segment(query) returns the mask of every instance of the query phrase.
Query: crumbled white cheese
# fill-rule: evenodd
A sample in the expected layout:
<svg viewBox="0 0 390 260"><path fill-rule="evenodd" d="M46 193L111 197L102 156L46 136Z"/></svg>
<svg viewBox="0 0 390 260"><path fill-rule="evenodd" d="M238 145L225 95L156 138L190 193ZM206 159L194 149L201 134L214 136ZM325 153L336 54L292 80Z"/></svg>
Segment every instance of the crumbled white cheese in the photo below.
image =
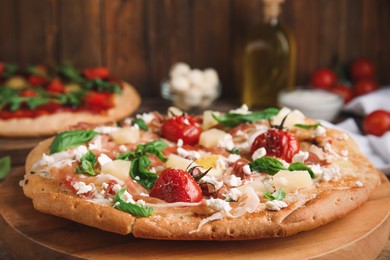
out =
<svg viewBox="0 0 390 260"><path fill-rule="evenodd" d="M93 129L95 130L93 131L104 134L109 134L117 131L121 128L114 126L100 126Z"/></svg>
<svg viewBox="0 0 390 260"><path fill-rule="evenodd" d="M182 147L183 145L184 144L182 139L178 139L177 141L177 145L178 147Z"/></svg>
<svg viewBox="0 0 390 260"><path fill-rule="evenodd" d="M151 167L149 171L152 173L156 173L157 172L155 167Z"/></svg>
<svg viewBox="0 0 390 260"><path fill-rule="evenodd" d="M206 200L206 205L212 209L216 211L228 212L232 209L229 203L224 200L220 199L217 199L211 198Z"/></svg>
<svg viewBox="0 0 390 260"><path fill-rule="evenodd" d="M112 189L113 192L116 193L117 193L121 190L122 186L118 184L115 184Z"/></svg>
<svg viewBox="0 0 390 260"><path fill-rule="evenodd" d="M320 165L318 164L314 165L308 165L308 168L309 166L315 175L319 175L322 174L322 170Z"/></svg>
<svg viewBox="0 0 390 260"><path fill-rule="evenodd" d="M363 187L364 186L362 182L360 181L356 181L355 184L356 187Z"/></svg>
<svg viewBox="0 0 390 260"><path fill-rule="evenodd" d="M122 127L123 125L130 126L132 122L132 119L130 118L125 118L127 119L123 120L123 124Z"/></svg>
<svg viewBox="0 0 390 260"><path fill-rule="evenodd" d="M227 200L238 201L241 196L242 196L242 192L239 189L235 188L231 188L233 189L229 189L227 193L224 195Z"/></svg>
<svg viewBox="0 0 390 260"><path fill-rule="evenodd" d="M147 124L151 123L155 117L156 116L152 113L142 113L144 114L140 114L136 115L137 120L138 119L141 119Z"/></svg>
<svg viewBox="0 0 390 260"><path fill-rule="evenodd" d="M328 181L333 180L337 180L341 177L340 170L339 166L337 165L333 165L335 166L326 167L322 167L322 174L320 179L323 180Z"/></svg>
<svg viewBox="0 0 390 260"><path fill-rule="evenodd" d="M229 186L232 187L237 187L241 185L242 185L242 181L241 178L234 175L230 175L229 177L224 180L224 183Z"/></svg>
<svg viewBox="0 0 390 260"><path fill-rule="evenodd" d="M230 112L228 113L241 114L247 114L251 113L251 112L246 104L243 104L240 108L228 111Z"/></svg>
<svg viewBox="0 0 390 260"><path fill-rule="evenodd" d="M77 192L77 194L82 194L92 191L94 189L94 185L92 184L86 184L85 182L79 181L81 182L76 182L72 184L72 185Z"/></svg>
<svg viewBox="0 0 390 260"><path fill-rule="evenodd" d="M229 163L227 159L226 158L222 156L218 156L218 158L215 163L216 167L214 168L219 169L227 169L229 167Z"/></svg>
<svg viewBox="0 0 390 260"><path fill-rule="evenodd" d="M135 202L132 196L129 192L125 191L124 192L122 198L125 202L130 203L136 204L135 203Z"/></svg>
<svg viewBox="0 0 390 260"><path fill-rule="evenodd" d="M134 179L138 181L140 180L140 177L139 176L135 176Z"/></svg>
<svg viewBox="0 0 390 260"><path fill-rule="evenodd" d="M252 171L249 165L248 164L244 166L243 165L243 169L242 167L244 173L248 175L252 174Z"/></svg>
<svg viewBox="0 0 390 260"><path fill-rule="evenodd" d="M203 177L202 177L200 181L203 183L208 183L212 184L215 188L217 190L218 190L223 186L223 182L218 180L215 176L211 175L207 175Z"/></svg>
<svg viewBox="0 0 390 260"><path fill-rule="evenodd" d="M299 151L298 153L293 156L292 160L293 164L295 162L302 162L302 163L306 160L308 159L309 155L309 153L304 151Z"/></svg>
<svg viewBox="0 0 390 260"><path fill-rule="evenodd" d="M282 209L282 208L286 208L288 205L283 201L277 200L273 200L271 201L267 201L265 204L267 210L276 211L278 211Z"/></svg>
<svg viewBox="0 0 390 260"><path fill-rule="evenodd" d="M252 154L252 157L253 161L254 161L259 158L264 157L267 153L265 148L263 147L262 147L258 149Z"/></svg>
<svg viewBox="0 0 390 260"><path fill-rule="evenodd" d="M102 150L102 136L98 135L94 137L89 144L88 147L89 150L100 150L98 151Z"/></svg>
<svg viewBox="0 0 390 260"><path fill-rule="evenodd" d="M237 161L237 160L241 158L241 156L236 154L230 154L227 159L229 163L233 163Z"/></svg>
<svg viewBox="0 0 390 260"><path fill-rule="evenodd" d="M228 150L232 150L235 146L232 136L229 134L225 134L218 142L218 147L227 149Z"/></svg>
<svg viewBox="0 0 390 260"><path fill-rule="evenodd" d="M188 151L180 147L178 147L177 150L178 155L179 155L185 158L194 158L196 159L201 157L199 153L200 152L194 151Z"/></svg>
<svg viewBox="0 0 390 260"><path fill-rule="evenodd" d="M144 200L140 199L135 203L141 206L145 206L146 204L146 202Z"/></svg>
<svg viewBox="0 0 390 260"><path fill-rule="evenodd" d="M283 165L286 169L287 168L291 165L289 163L282 159L278 159Z"/></svg>
<svg viewBox="0 0 390 260"><path fill-rule="evenodd" d="M81 157L87 153L88 151L87 147L85 145L81 145L73 149L73 153L76 160L79 161L80 161Z"/></svg>
<svg viewBox="0 0 390 260"><path fill-rule="evenodd" d="M343 157L348 157L349 153L349 151L347 150L343 150L342 149L341 154Z"/></svg>
<svg viewBox="0 0 390 260"><path fill-rule="evenodd" d="M139 195L142 196L149 197L150 195L146 193L141 192Z"/></svg>
<svg viewBox="0 0 390 260"><path fill-rule="evenodd" d="M124 145L123 144L119 146L119 151L123 153L128 151L128 148Z"/></svg>
<svg viewBox="0 0 390 260"><path fill-rule="evenodd" d="M101 153L103 154L100 154L97 160L99 162L100 166L102 166L113 161L111 158L106 155L107 154Z"/></svg>
<svg viewBox="0 0 390 260"><path fill-rule="evenodd" d="M326 135L326 128L320 125L316 127L312 134L313 137L322 136Z"/></svg>

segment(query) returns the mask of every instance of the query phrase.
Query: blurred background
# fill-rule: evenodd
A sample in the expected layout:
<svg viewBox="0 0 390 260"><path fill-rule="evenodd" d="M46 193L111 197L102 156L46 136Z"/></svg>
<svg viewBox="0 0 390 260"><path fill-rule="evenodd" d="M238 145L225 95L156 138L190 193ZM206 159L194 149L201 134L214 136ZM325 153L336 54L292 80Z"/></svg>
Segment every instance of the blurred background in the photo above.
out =
<svg viewBox="0 0 390 260"><path fill-rule="evenodd" d="M24 65L35 64L54 65L67 60L79 68L98 66L107 66L113 74L133 84L143 97L159 97L161 80L167 77L171 65L179 61L187 62L192 67L204 68L213 66L218 72L223 85L222 97L235 97L240 91L242 79L242 59L245 39L253 25L262 20L262 5L260 0L33 0L0 0L0 61ZM319 67L329 66L333 57L337 54L341 62L347 63L360 56L369 57L377 65L377 79L380 85L390 84L390 0L296 0L284 2L281 18L291 29L296 38L298 51L297 56L296 85L303 85L308 83L311 73Z"/></svg>

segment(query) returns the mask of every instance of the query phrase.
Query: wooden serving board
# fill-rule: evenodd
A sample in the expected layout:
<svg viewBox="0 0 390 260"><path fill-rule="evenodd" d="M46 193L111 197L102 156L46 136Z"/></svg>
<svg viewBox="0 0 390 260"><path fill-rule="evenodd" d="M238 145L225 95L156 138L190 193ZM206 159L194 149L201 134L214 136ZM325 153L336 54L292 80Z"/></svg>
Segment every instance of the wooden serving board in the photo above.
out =
<svg viewBox="0 0 390 260"><path fill-rule="evenodd" d="M35 211L30 200L24 196L22 190L18 184L23 175L23 168L16 168L0 186L0 238L13 257L20 259L32 258L37 259L50 259L54 258L69 259L79 258L100 259L167 259L198 258L207 259L211 258L248 259L300 259L307 258L330 259L373 259L380 254L389 236L390 228L390 184L384 175L382 184L365 204L345 217L339 220L314 230L286 238L223 242L219 241L164 241L141 239L135 238L130 235L124 236L106 232Z"/></svg>

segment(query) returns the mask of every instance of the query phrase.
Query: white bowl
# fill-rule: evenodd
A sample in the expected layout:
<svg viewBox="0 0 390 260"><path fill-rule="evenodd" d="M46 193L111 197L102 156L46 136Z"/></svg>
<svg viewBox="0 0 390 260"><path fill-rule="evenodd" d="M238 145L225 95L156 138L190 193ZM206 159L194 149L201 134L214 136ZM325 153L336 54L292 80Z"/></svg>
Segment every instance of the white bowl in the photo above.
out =
<svg viewBox="0 0 390 260"><path fill-rule="evenodd" d="M291 109L295 109L299 110L304 114L309 117L316 119L320 119L328 121L332 121L336 118L340 111L343 106L343 99L340 95L330 92L322 90L312 89L297 89L290 91L281 91L278 96L278 105L281 107L287 107Z"/></svg>

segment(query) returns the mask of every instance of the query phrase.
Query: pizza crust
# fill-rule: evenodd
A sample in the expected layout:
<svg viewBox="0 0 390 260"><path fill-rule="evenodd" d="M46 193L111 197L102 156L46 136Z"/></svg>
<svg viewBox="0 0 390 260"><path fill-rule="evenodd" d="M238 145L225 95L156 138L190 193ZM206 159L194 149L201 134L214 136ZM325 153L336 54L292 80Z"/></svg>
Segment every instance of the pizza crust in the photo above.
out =
<svg viewBox="0 0 390 260"><path fill-rule="evenodd" d="M140 97L136 90L132 86L127 83L123 83L123 89L121 95L115 95L114 102L114 107L108 110L107 115L101 115L84 112L66 112L56 113L35 118L27 118L4 120L0 120L0 136L15 137L24 137L47 136L55 134L58 132L66 130L70 126L82 122L96 124L100 124L117 121L126 117L136 110L139 106L141 101Z"/></svg>
<svg viewBox="0 0 390 260"><path fill-rule="evenodd" d="M338 136L345 133L334 130L330 130L329 134L333 136L334 140L333 146L337 149L348 149L350 154L348 158L358 166L351 174L360 179L364 183L364 187L347 187L342 185L333 187L330 185L317 191L317 195L304 201L300 204L290 206L280 211L264 211L252 213L247 213L238 218L225 218L209 222L197 230L200 223L203 218L184 209L180 210L183 214L169 213L169 210L154 213L150 218L137 218L108 206L94 204L66 192L55 180L44 178L38 174L32 174L30 170L32 166L40 157L43 152L48 152L52 138L40 143L27 157L25 179L21 182L25 194L33 200L33 205L37 210L54 215L70 219L77 222L104 230L121 234L133 233L134 237L171 240L244 240L288 236L313 229L342 217L357 208L367 200L370 194L380 183L381 174L360 152L355 142L350 138L344 140ZM351 169L341 169L346 172Z"/></svg>

